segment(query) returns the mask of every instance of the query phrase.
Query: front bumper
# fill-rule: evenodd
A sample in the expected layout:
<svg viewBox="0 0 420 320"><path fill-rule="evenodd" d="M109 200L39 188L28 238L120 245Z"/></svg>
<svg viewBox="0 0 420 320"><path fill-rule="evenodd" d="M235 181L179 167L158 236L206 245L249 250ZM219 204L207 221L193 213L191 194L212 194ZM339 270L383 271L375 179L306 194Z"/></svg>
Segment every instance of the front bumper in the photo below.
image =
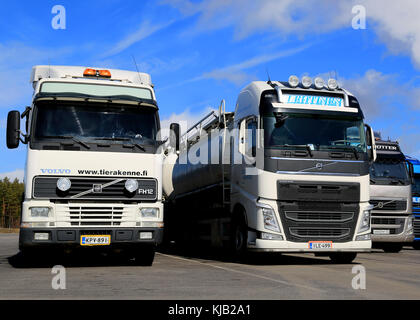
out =
<svg viewBox="0 0 420 320"><path fill-rule="evenodd" d="M373 214L372 217L372 221L375 221L375 219L389 219L398 221L395 225L391 224L376 224L372 223L371 227L372 231L372 235L371 236L372 242L385 242L402 243L406 243L413 242L415 237L413 231L413 227L409 228L408 225L408 220L411 219L411 216L406 217L402 216L392 216L394 215L386 216L377 216ZM378 230L388 230L389 234L374 234Z"/></svg>
<svg viewBox="0 0 420 320"><path fill-rule="evenodd" d="M266 240L260 239L256 239L255 244L248 244L248 250L258 252L285 252L308 253L312 253L327 252L331 253L336 252L371 252L372 242L369 240L360 241L340 242L332 242L332 249L310 249L308 242L301 243L286 241Z"/></svg>
<svg viewBox="0 0 420 320"><path fill-rule="evenodd" d="M153 245L155 246L161 243L163 238L163 228L95 228L93 229L79 228L20 228L19 245L20 250L29 248L44 247L82 247L80 243L81 235L96 234L106 234L111 236L111 243L107 246L97 246L101 248L108 247L126 247L136 245ZM34 237L35 233L49 233L49 240L35 240ZM152 239L140 239L140 232L152 232Z"/></svg>

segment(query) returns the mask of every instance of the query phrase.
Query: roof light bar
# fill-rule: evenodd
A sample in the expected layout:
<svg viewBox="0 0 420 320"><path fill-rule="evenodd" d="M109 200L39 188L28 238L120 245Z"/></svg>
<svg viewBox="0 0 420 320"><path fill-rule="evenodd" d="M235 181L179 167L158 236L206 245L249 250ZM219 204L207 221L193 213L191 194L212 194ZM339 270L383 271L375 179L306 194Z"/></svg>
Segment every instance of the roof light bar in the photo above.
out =
<svg viewBox="0 0 420 320"><path fill-rule="evenodd" d="M330 78L328 81L328 87L330 90L334 90L338 88L338 84L337 80Z"/></svg>
<svg viewBox="0 0 420 320"><path fill-rule="evenodd" d="M324 88L325 84L324 80L320 77L316 77L314 80L314 84L317 89L321 89Z"/></svg>
<svg viewBox="0 0 420 320"><path fill-rule="evenodd" d="M292 74L289 78L288 82L290 86L294 88L298 86L299 84L299 78L297 76L293 75Z"/></svg>
<svg viewBox="0 0 420 320"><path fill-rule="evenodd" d="M304 88L308 88L311 87L312 83L312 79L310 77L306 76L305 75L302 79L302 84Z"/></svg>

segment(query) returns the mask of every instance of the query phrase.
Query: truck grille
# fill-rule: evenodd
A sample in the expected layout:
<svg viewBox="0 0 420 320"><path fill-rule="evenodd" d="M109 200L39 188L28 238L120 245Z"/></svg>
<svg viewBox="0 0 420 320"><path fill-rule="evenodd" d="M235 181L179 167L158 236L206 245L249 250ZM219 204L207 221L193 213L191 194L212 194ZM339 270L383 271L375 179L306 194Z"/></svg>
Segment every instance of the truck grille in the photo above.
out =
<svg viewBox="0 0 420 320"><path fill-rule="evenodd" d="M110 204L102 203L104 204L84 203L71 203L69 204L56 204L56 223L57 227L111 227L128 225L126 223L134 223L137 210L137 205L133 204Z"/></svg>
<svg viewBox="0 0 420 320"><path fill-rule="evenodd" d="M420 215L416 215L414 218L414 232L415 238L420 238Z"/></svg>
<svg viewBox="0 0 420 320"><path fill-rule="evenodd" d="M104 207L82 207L70 206L69 209L70 221L72 226L90 226L94 225L101 226L120 226L123 213L123 207L114 207L110 208Z"/></svg>
<svg viewBox="0 0 420 320"><path fill-rule="evenodd" d="M340 228L342 229L336 228L290 228L290 232L293 236L302 237L309 237L316 238L320 237L337 238L348 236L350 233L350 229L348 228Z"/></svg>
<svg viewBox="0 0 420 320"><path fill-rule="evenodd" d="M113 178L68 177L71 182L71 188L67 192L63 193L58 190L56 185L57 181L60 177L35 177L33 182L34 198L39 199L73 199L94 200L101 199L124 200L156 200L157 196L157 183L155 179L136 179L140 188L134 193L128 193L125 189L126 178L121 179Z"/></svg>
<svg viewBox="0 0 420 320"><path fill-rule="evenodd" d="M299 242L306 242L314 240L320 240L340 242L351 241L355 230L359 213L359 207L358 203L344 203L307 201L309 202L278 202L278 206L281 220L283 225L286 239L290 241Z"/></svg>
<svg viewBox="0 0 420 320"><path fill-rule="evenodd" d="M313 221L336 222L343 222L348 221L353 219L354 213L350 212L339 212L317 211L285 211L286 218L291 220L298 221Z"/></svg>
<svg viewBox="0 0 420 320"><path fill-rule="evenodd" d="M386 200L371 200L370 202L374 207L373 211L378 210L394 210L403 211L407 210L407 202L405 201L384 199Z"/></svg>
<svg viewBox="0 0 420 320"><path fill-rule="evenodd" d="M371 217L371 223L372 233L375 234L374 231L377 230L385 230L383 229L389 230L389 234L401 234L404 230L405 220L406 222L405 218L392 217L380 216L376 215Z"/></svg>

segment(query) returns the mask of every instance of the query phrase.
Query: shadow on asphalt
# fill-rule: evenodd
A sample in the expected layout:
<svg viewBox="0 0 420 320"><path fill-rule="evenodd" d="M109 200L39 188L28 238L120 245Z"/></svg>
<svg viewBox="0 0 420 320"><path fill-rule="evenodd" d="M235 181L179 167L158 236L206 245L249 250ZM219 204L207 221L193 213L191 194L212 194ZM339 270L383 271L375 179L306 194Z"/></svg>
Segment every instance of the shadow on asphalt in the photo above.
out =
<svg viewBox="0 0 420 320"><path fill-rule="evenodd" d="M238 263L258 266L269 265L330 265L335 264L328 257L322 256L316 256L307 253L303 254L256 253L248 255L245 259L241 260L236 259L226 250L216 249L204 246L197 248L185 248L172 245L158 248L158 252L165 254L172 255L188 259L196 259L209 260L227 263ZM84 250L69 253L57 252L45 252L30 256L25 255L20 252L8 258L9 264L15 268L50 268L57 265L62 265L66 267L99 267L132 266L136 266L135 260L125 253L105 253L97 251ZM383 253L383 250L375 249L371 253ZM413 251L413 247L404 247L404 250ZM358 264L358 258L356 257L352 264Z"/></svg>
<svg viewBox="0 0 420 320"><path fill-rule="evenodd" d="M166 247L162 247L158 249L158 252L165 254L173 255L188 259L197 259L210 260L227 263L236 263L252 265L256 266L261 265L328 265L334 264L329 258L328 256L316 256L310 253L303 253L299 255L272 253L252 253L248 255L243 259L236 259L230 254L228 250L214 249L208 247L192 248L184 248L173 245ZM357 256L352 264L357 264Z"/></svg>
<svg viewBox="0 0 420 320"><path fill-rule="evenodd" d="M20 252L8 258L8 261L11 266L15 268L52 268L53 266L60 265L71 268L72 267L92 267L135 266L136 264L133 258L124 254L108 254L97 252L82 252L60 253L55 252L41 253L34 255L27 255Z"/></svg>

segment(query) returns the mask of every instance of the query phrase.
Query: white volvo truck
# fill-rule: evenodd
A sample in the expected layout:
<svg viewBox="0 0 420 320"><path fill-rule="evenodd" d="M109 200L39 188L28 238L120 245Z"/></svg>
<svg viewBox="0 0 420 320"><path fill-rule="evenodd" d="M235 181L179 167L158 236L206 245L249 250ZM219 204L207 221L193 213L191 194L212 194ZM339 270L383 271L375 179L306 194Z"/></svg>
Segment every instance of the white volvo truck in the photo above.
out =
<svg viewBox="0 0 420 320"><path fill-rule="evenodd" d="M22 252L35 253L44 248L55 248L68 249L84 247L95 247L102 249L125 249L134 255L140 264L152 265L156 245L161 242L163 230L162 175L162 155L159 138L160 124L156 99L150 75L143 73L119 70L90 68L70 66L36 66L32 68L31 81L34 89L32 103L21 115L18 111L8 112L7 145L12 149L18 147L20 141L28 145L25 173L25 190L23 199L19 245ZM26 134L20 130L20 118L26 120Z"/></svg>
<svg viewBox="0 0 420 320"><path fill-rule="evenodd" d="M398 142L390 141L376 140L376 146L377 158L370 168L370 202L373 206L371 222L373 247L382 249L386 252L399 252L405 244L411 245L414 239L413 226L412 195L411 185L413 180L413 165L407 161L399 146Z"/></svg>
<svg viewBox="0 0 420 320"><path fill-rule="evenodd" d="M176 141L180 129L175 123L172 127L171 145L164 163L164 193L167 199L165 236L172 240L195 244L197 239L206 240L217 246L229 244L239 258L250 251L312 253L328 256L337 263L351 262L359 252L369 252L371 248L370 214L372 207L369 203L369 164L376 158L375 143L372 129L364 123L362 109L354 96L330 79L326 85L320 77L313 82L310 77L303 77L301 82L296 76L291 76L288 82L252 82L240 92L234 113L226 113L221 106L218 115L215 111L193 126L181 137L179 147ZM206 164L199 160L209 159Z"/></svg>

